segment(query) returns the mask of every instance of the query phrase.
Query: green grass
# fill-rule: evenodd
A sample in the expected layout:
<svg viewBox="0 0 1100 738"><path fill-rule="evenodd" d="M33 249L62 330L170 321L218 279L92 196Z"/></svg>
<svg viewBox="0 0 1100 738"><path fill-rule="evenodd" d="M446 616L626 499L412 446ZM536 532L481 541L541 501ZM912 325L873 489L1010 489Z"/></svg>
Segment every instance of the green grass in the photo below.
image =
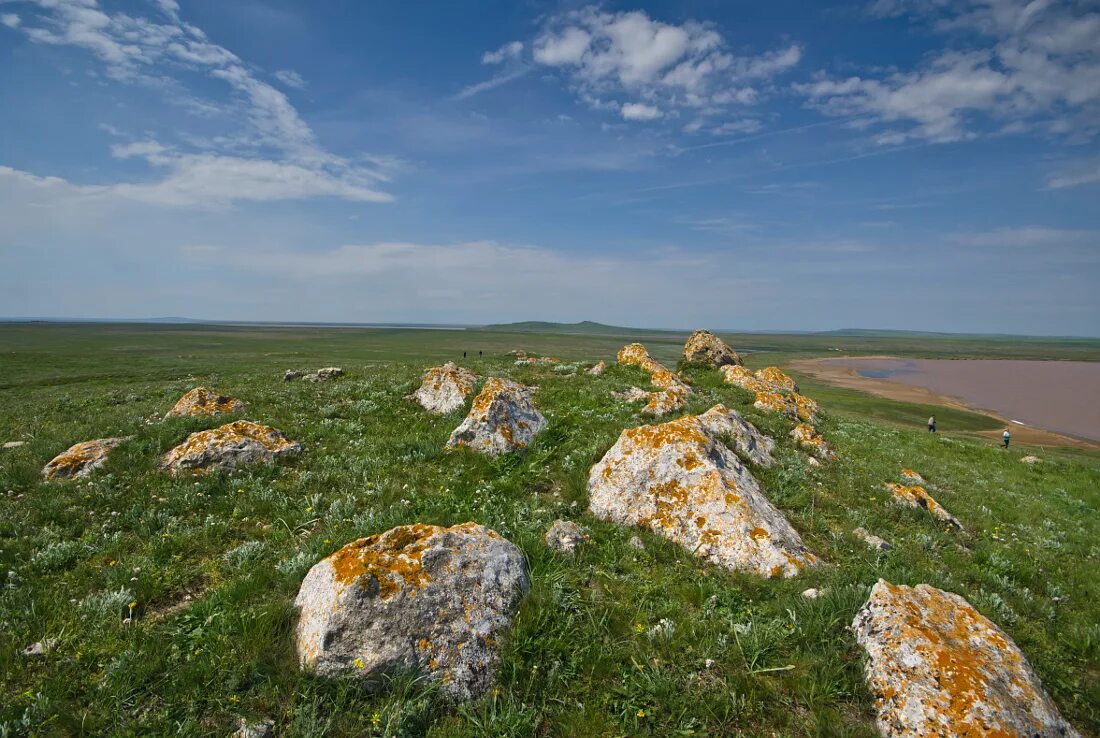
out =
<svg viewBox="0 0 1100 738"><path fill-rule="evenodd" d="M0 572L13 571L0 595L0 735L226 736L241 718L274 718L279 736L873 736L872 706L861 676L861 653L847 627L878 576L899 583L927 583L961 594L1016 639L1065 715L1085 734L1100 734L1100 522L1100 478L1095 455L1057 456L1033 468L1019 462L1027 447L1004 452L961 431L982 429L982 415L950 416L960 433L931 436L922 430L928 409L815 385L805 387L824 407L823 432L842 457L828 468L812 469L787 439L788 421L753 410L749 393L720 383L718 373L688 370L696 390L687 413L725 401L779 441L778 462L757 474L769 495L828 565L788 580L768 580L709 567L660 537L599 522L586 514L586 474L626 427L641 424L636 408L610 399L610 391L646 381L639 370L612 365L603 377L564 377L547 368L516 368L504 353L514 347L575 359L611 359L623 338L447 331L98 326L0 326L0 440L26 440L25 447L0 452ZM317 680L299 673L293 652L294 596L307 568L348 541L407 522L449 523L482 522L521 546L529 560L533 583L504 649L497 690L464 706L447 705L415 674L396 675L384 691L370 695L353 682ZM463 413L434 418L403 399L429 364L462 357L471 368L540 386L535 402L551 422L525 455L491 459L441 450ZM181 394L202 383L247 401L245 417L279 427L307 449L297 461L219 476L171 478L154 471L158 458L192 431L218 424L215 420L157 420ZM46 460L75 442L109 435L132 435L101 471L84 481L46 485L38 476ZM931 492L966 525L966 533L953 533L919 512L889 506L882 486L906 465L928 478ZM556 517L576 519L591 529L594 539L572 560L550 553L541 536ZM349 376L326 384L283 383L282 369L342 365ZM891 553L872 553L849 534L860 525L894 542ZM49 637L58 643L46 658L25 659L20 650ZM672 361L679 346L670 340L650 345L657 357ZM799 597L808 586L827 590L819 601ZM647 543L642 552L627 545L635 533Z"/></svg>

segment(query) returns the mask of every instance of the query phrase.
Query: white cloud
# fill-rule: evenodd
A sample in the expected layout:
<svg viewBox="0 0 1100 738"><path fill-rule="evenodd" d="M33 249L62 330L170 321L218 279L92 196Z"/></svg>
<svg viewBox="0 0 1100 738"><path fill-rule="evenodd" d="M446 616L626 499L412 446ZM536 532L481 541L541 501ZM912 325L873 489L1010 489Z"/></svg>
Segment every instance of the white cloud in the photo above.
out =
<svg viewBox="0 0 1100 738"><path fill-rule="evenodd" d="M622 117L626 120L643 121L653 120L662 117L662 113L660 109L654 106L638 103L626 103L622 105L621 112Z"/></svg>
<svg viewBox="0 0 1100 738"><path fill-rule="evenodd" d="M526 75L530 70L524 66L513 70L501 73L487 80L465 87L453 96L453 99L458 100L467 99L481 93L494 89Z"/></svg>
<svg viewBox="0 0 1100 738"><path fill-rule="evenodd" d="M567 79L581 101L593 109L614 111L631 120L652 120L675 111L690 110L695 117L722 118L728 106L754 104L763 94L757 86L794 67L801 58L801 47L793 44L758 56L733 55L721 33L712 25L689 20L679 24L656 20L643 11L607 12L594 5L547 18L531 44L531 61L536 65L559 70ZM496 60L499 50L485 56Z"/></svg>
<svg viewBox="0 0 1100 738"><path fill-rule="evenodd" d="M1074 165L1048 177L1046 185L1046 189L1062 189L1091 184L1100 183L1100 158L1095 158L1082 161Z"/></svg>
<svg viewBox="0 0 1100 738"><path fill-rule="evenodd" d="M306 83L303 77L297 71L286 69L288 70L279 70L274 73L274 77L283 85L297 89L301 89L305 87Z"/></svg>
<svg viewBox="0 0 1100 738"><path fill-rule="evenodd" d="M487 52L481 57L482 64L492 65L493 64L499 64L505 61L518 58L522 52L524 46L522 42L518 41L512 41L491 52Z"/></svg>
<svg viewBox="0 0 1100 738"><path fill-rule="evenodd" d="M173 100L188 100L189 109L217 115L227 110L239 119L242 115L250 123L250 131L205 138L204 144L215 152L175 153L161 161L145 156L151 164L169 168L168 178L156 185L138 184L119 186L164 204L185 205L221 204L238 200L331 196L360 201L384 202L393 199L375 188L387 178L383 166L363 164L369 157L346 158L325 149L284 93L258 78L244 61L227 49L210 41L203 31L180 19L176 0L157 0L158 20L102 10L96 0L33 0L40 12L26 17L20 27L34 43L75 46L89 51L104 63L110 76L119 81L146 83L165 89ZM196 72L226 83L233 97L228 104L188 96L177 76L178 71ZM214 185L206 199L198 183L218 171L243 190L238 195ZM274 74L284 85L299 86L305 82L294 71L282 70ZM288 177L285 187L271 180L276 176ZM242 149L254 154L253 158L241 157Z"/></svg>
<svg viewBox="0 0 1100 738"><path fill-rule="evenodd" d="M1084 13L1066 3L1019 0L966 0L958 3L941 0L880 0L871 7L876 14L890 16L909 14L932 18L937 32L959 36L961 49L941 51L915 70L894 72L885 76L856 76L840 79L821 74L813 83L795 85L795 89L806 96L810 105L832 116L864 116L868 123L883 124L887 129L878 135L879 143L894 145L913 138L943 143L973 137L980 130L979 119L993 118L997 128L1033 120L1045 121L1048 132L1090 138L1100 126L1100 44L1095 43L1100 30L1100 13Z"/></svg>
<svg viewBox="0 0 1100 738"><path fill-rule="evenodd" d="M17 14L11 13L0 14L0 23L9 28L15 29L21 25L21 19Z"/></svg>
<svg viewBox="0 0 1100 738"><path fill-rule="evenodd" d="M1005 227L987 231L955 234L950 240L964 245L980 247L1039 248L1071 247L1095 244L1100 236L1100 231L1090 230L1068 229L1031 225L1033 226Z"/></svg>

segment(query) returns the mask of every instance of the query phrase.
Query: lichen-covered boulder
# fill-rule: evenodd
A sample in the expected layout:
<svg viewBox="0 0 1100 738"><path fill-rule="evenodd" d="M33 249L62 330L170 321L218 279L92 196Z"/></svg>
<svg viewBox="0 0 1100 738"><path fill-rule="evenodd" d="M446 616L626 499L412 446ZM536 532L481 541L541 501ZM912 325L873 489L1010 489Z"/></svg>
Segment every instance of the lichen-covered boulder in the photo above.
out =
<svg viewBox="0 0 1100 738"><path fill-rule="evenodd" d="M891 492L893 500L898 504L914 508L925 509L936 518L962 530L962 524L941 505L922 487L918 485L907 486L895 483L886 483L886 489Z"/></svg>
<svg viewBox="0 0 1100 738"><path fill-rule="evenodd" d="M912 484L923 484L925 481L921 474L911 469L906 468L902 468L899 474L901 479L905 482Z"/></svg>
<svg viewBox="0 0 1100 738"><path fill-rule="evenodd" d="M449 413L463 406L467 397L472 393L478 378L476 374L450 361L441 366L428 369L423 378L421 386L411 397L430 412L440 414Z"/></svg>
<svg viewBox="0 0 1100 738"><path fill-rule="evenodd" d="M787 393L768 390L756 391L754 407L765 412L773 412L783 414L793 419L812 424L817 421L817 413L819 409L816 401L797 393Z"/></svg>
<svg viewBox="0 0 1100 738"><path fill-rule="evenodd" d="M76 444L52 459L43 469L42 473L46 480L58 480L85 476L105 464L111 450L127 439L115 437L87 441Z"/></svg>
<svg viewBox="0 0 1100 738"><path fill-rule="evenodd" d="M637 366L652 375L656 371L666 370L664 366L652 358L645 347L639 343L634 343L626 345L617 353L617 362L620 364Z"/></svg>
<svg viewBox="0 0 1100 738"><path fill-rule="evenodd" d="M729 365L741 365L742 361L734 350L717 336L706 330L695 330L684 345L683 356L687 362L703 364L717 368Z"/></svg>
<svg viewBox="0 0 1100 738"><path fill-rule="evenodd" d="M619 391L612 391L611 395L616 399L632 402L647 400L649 393L642 389L637 387L630 387L625 390Z"/></svg>
<svg viewBox="0 0 1100 738"><path fill-rule="evenodd" d="M822 460L832 460L836 458L834 451L812 425L806 424L799 424L790 432L790 436L800 446Z"/></svg>
<svg viewBox="0 0 1100 738"><path fill-rule="evenodd" d="M879 732L888 738L911 738L941 736L1044 738L1079 736L1076 730L1064 720L1013 640L960 596L922 584L912 587L892 584L880 579L852 623L858 642L869 655L864 674L875 700Z"/></svg>
<svg viewBox="0 0 1100 738"><path fill-rule="evenodd" d="M305 577L295 602L300 611L295 642L301 668L324 677L356 675L370 682L404 667L422 670L451 698L460 700L478 696L492 683L498 658L497 646L510 626L516 610L529 585L524 556L517 547L493 531L472 522L447 528L431 525L407 525L352 542L313 567Z"/></svg>
<svg viewBox="0 0 1100 738"><path fill-rule="evenodd" d="M884 539L871 533L862 527L858 527L852 531L853 535L862 541L870 548L880 551L888 551L892 549L892 545Z"/></svg>
<svg viewBox="0 0 1100 738"><path fill-rule="evenodd" d="M204 387L197 387L183 395L175 405L166 413L165 418L176 417L196 417L203 416L210 417L242 411L245 407L243 402L237 399L211 391Z"/></svg>
<svg viewBox="0 0 1100 738"><path fill-rule="evenodd" d="M754 392L765 389L767 389L766 384L762 382L751 372L743 366L739 365L727 365L720 368L725 383L735 385Z"/></svg>
<svg viewBox="0 0 1100 738"><path fill-rule="evenodd" d="M770 460L771 442L733 411L719 404L702 415L684 417L669 422L624 430L616 443L590 471L588 486L590 511L598 517L620 524L646 527L712 563L728 568L771 576L791 576L818 562L781 512L768 500L756 479L739 458L735 450L760 461Z"/></svg>
<svg viewBox="0 0 1100 738"><path fill-rule="evenodd" d="M568 554L573 554L580 544L591 538L585 528L574 522L557 519L551 526L545 534L545 540L548 547L558 552Z"/></svg>
<svg viewBox="0 0 1100 738"><path fill-rule="evenodd" d="M461 425L453 431L445 448L467 447L494 456L526 448L536 434L546 426L546 420L533 404L531 396L534 389L511 380L497 377L490 377L485 383L482 390L473 401L471 409Z"/></svg>
<svg viewBox="0 0 1100 738"><path fill-rule="evenodd" d="M798 387L794 380L779 368L774 366L770 366L757 371L754 376L760 381L780 391L795 393L799 391Z"/></svg>
<svg viewBox="0 0 1100 738"><path fill-rule="evenodd" d="M640 412L657 417L665 415L683 408L687 402L689 390L685 387L676 387L645 393L646 404Z"/></svg>
<svg viewBox="0 0 1100 738"><path fill-rule="evenodd" d="M301 452L302 444L290 440L280 431L268 426L244 420L238 420L220 427L191 434L185 441L168 452L161 463L161 469L175 473L182 471L206 472L216 469L228 470L239 466L272 461L277 458L293 456Z"/></svg>
<svg viewBox="0 0 1100 738"><path fill-rule="evenodd" d="M585 373L592 376L599 376L603 374L607 366L605 361L601 360L596 364L589 368L585 370Z"/></svg>
<svg viewBox="0 0 1100 738"><path fill-rule="evenodd" d="M637 366L650 374L650 381L659 390L652 392L644 392L632 387L627 393L618 393L616 398L632 400L647 400L641 413L656 416L661 416L682 409L691 393L691 389L676 373L672 372L651 357L643 345L637 342L626 346L618 352L617 360L620 364Z"/></svg>

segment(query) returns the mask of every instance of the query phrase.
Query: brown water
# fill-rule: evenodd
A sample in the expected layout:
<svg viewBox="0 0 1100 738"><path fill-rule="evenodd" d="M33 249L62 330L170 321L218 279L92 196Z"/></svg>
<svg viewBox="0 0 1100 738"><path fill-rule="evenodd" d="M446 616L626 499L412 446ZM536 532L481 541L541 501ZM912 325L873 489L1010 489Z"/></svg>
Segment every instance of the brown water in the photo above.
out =
<svg viewBox="0 0 1100 738"><path fill-rule="evenodd" d="M830 364L854 368L862 376L926 388L939 394L959 398L969 406L992 411L1017 423L1093 440L1100 441L1100 362L996 360L831 359Z"/></svg>

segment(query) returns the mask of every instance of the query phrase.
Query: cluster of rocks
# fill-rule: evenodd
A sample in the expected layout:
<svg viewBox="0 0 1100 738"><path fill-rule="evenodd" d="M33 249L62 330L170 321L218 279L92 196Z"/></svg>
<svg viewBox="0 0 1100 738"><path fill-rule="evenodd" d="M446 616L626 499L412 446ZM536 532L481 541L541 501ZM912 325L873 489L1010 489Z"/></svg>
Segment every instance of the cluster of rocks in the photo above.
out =
<svg viewBox="0 0 1100 738"><path fill-rule="evenodd" d="M768 367L753 373L738 365L730 365L722 368L725 383L742 387L755 393L754 407L764 411L781 413L806 423L815 423L818 406L815 401L799 393L797 385L794 380L777 367Z"/></svg>
<svg viewBox="0 0 1100 738"><path fill-rule="evenodd" d="M293 381L298 380L310 382L319 382L326 381L340 377L344 375L344 370L339 367L325 367L312 372L308 372L300 370L287 370L284 374L283 381Z"/></svg>
<svg viewBox="0 0 1100 738"><path fill-rule="evenodd" d="M645 347L639 343L633 343L621 348L617 355L618 364L637 366L650 375L650 382L657 390L648 392L635 387L629 388L625 393L612 393L615 397L632 401L645 399L646 403L642 409L642 413L658 417L682 409L691 393L690 387L676 374L651 357Z"/></svg>
<svg viewBox="0 0 1100 738"><path fill-rule="evenodd" d="M530 366L551 365L560 363L560 359L553 357L547 357L529 356L525 351L518 351L514 353L517 357L516 361L514 362L515 366Z"/></svg>

